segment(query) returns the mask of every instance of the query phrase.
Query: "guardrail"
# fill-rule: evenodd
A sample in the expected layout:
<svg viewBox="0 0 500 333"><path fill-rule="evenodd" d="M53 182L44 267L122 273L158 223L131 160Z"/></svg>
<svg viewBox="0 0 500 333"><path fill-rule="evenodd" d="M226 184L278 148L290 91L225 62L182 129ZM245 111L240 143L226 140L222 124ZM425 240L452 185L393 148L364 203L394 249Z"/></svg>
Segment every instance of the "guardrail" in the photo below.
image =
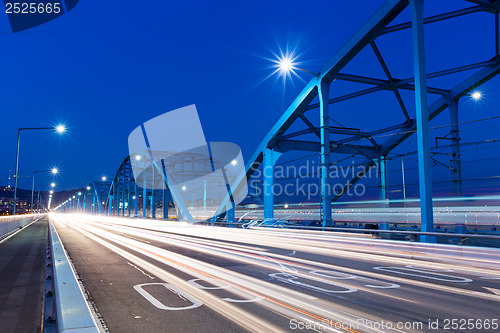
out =
<svg viewBox="0 0 500 333"><path fill-rule="evenodd" d="M484 234L469 234L457 233L435 232L422 232L418 231L398 230L371 229L357 228L350 228L328 227L317 227L297 226L289 225L285 226L277 225L270 225L263 228L265 228L293 229L332 231L344 231L357 232L378 234L382 233L405 234L420 236L420 235L424 235L440 237L465 238L472 238L493 239L500 240L500 236ZM263 227L249 227L252 228L261 228Z"/></svg>
<svg viewBox="0 0 500 333"><path fill-rule="evenodd" d="M395 257L438 262L460 265L466 265L483 268L493 268L498 269L500 266L500 249L484 247L474 247L458 245L414 242L403 242L395 240L377 239L358 239L354 240L344 237L337 237L331 240L326 247L373 254L382 254ZM333 227L300 227L288 226L284 227L274 226L266 227L253 227L249 229L261 230L265 230L270 228L286 232L288 228L293 229L308 229L312 231L343 231L368 232L373 234L384 233L409 234L412 235L425 235L441 237L466 238L479 238L500 240L500 236L490 235L468 234L461 234L434 232L425 232L390 230L368 229L341 228Z"/></svg>
<svg viewBox="0 0 500 333"><path fill-rule="evenodd" d="M56 332L61 333L71 332L72 333L98 333L100 332L84 296L76 277L76 274L67 256L62 243L56 230L51 221L49 221L49 241L50 253L47 255L49 260L47 272L48 290L46 290L45 318L46 322L55 322ZM43 332L51 332L51 325L47 325Z"/></svg>
<svg viewBox="0 0 500 333"><path fill-rule="evenodd" d="M31 214L27 215L4 216L0 217L0 240L3 240L7 238L17 231L34 222L38 220L42 216L39 214Z"/></svg>
<svg viewBox="0 0 500 333"><path fill-rule="evenodd" d="M274 225L270 224L265 226L251 225L248 221L242 222L209 221L197 221L188 223L199 225L209 225L227 227L246 228L250 229L254 228L258 228L293 229L327 231L341 231L376 234L384 233L391 234L405 234L417 236L424 235L444 237L461 238L461 239L472 238L493 239L500 240L500 236L483 233L459 233L437 232L425 232L397 229L373 229L369 228L341 227L335 227L309 226L286 224L278 224ZM377 224L375 223L367 223L370 224Z"/></svg>

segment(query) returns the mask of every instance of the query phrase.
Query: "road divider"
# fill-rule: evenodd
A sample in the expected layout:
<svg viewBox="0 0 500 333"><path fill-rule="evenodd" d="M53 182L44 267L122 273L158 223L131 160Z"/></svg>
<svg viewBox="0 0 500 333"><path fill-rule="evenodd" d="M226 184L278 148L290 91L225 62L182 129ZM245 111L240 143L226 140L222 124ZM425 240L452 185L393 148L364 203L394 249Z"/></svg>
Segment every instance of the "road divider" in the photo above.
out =
<svg viewBox="0 0 500 333"><path fill-rule="evenodd" d="M52 316L53 321L55 319L58 333L99 333L100 331L77 279L76 274L68 257L58 234L51 221L49 221L49 236L51 247L53 274L53 291L55 298L55 305L54 309L55 315Z"/></svg>

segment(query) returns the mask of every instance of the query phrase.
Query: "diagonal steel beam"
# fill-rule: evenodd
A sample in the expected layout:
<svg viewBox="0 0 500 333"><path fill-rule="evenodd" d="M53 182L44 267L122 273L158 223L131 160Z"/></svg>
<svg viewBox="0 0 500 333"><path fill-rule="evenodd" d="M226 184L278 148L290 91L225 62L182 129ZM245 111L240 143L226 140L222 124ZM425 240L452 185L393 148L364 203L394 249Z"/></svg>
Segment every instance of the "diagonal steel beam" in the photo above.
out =
<svg viewBox="0 0 500 333"><path fill-rule="evenodd" d="M363 25L329 60L321 69L317 78L312 78L287 109L270 131L264 138L256 151L249 160L246 166L246 174L239 177L234 183L241 184L253 174L262 161L264 152L268 147L272 147L279 139L296 120L299 116L303 114L312 101L318 94L318 85L320 82L331 83L337 73L349 63L368 43L376 38L384 28L398 16L408 5L408 0L386 0L381 6ZM227 196L220 205L216 215L219 215L229 199Z"/></svg>
<svg viewBox="0 0 500 333"><path fill-rule="evenodd" d="M373 40L370 44L382 68L390 83L394 82L393 81L393 78L376 44ZM407 121L411 118L410 117L402 99L402 98L397 88L393 90L393 91L398 102L405 117Z"/></svg>
<svg viewBox="0 0 500 333"><path fill-rule="evenodd" d="M482 69L457 85L451 91L449 98L442 97L429 106L429 120L433 119L440 113L447 108L450 100L458 100L479 86L483 84L500 73L500 62ZM382 144L381 155L386 155L413 134L416 129L416 123L412 122L407 124L400 132L391 137ZM373 167L376 165L372 159L367 159L359 165L363 168L363 170L360 175L358 175L351 180L331 201L336 201L354 185L359 181L361 177Z"/></svg>
<svg viewBox="0 0 500 333"><path fill-rule="evenodd" d="M299 115L300 119L306 124L317 137L320 138L320 133L318 129L303 115Z"/></svg>
<svg viewBox="0 0 500 333"><path fill-rule="evenodd" d="M450 99L457 100L500 73L500 63L496 63L495 65L489 66L484 68L471 76L453 88L448 98L442 97L429 106L429 120L433 119L441 112L448 107ZM399 134L392 137L382 144L382 154L387 154L402 142L412 135L416 129L416 123L412 123L406 128L402 130Z"/></svg>
<svg viewBox="0 0 500 333"><path fill-rule="evenodd" d="M321 69L320 74L320 79L314 78L311 79L265 137L247 164L247 172L246 176L250 177L262 161L262 156L263 152L268 146L272 147L299 116L303 114L311 102L318 94L317 84L321 79L325 79L331 82L336 74L346 65L371 41L398 15L408 6L408 0L387 0L368 20L334 55Z"/></svg>
<svg viewBox="0 0 500 333"><path fill-rule="evenodd" d="M399 79L393 79L393 81L386 80L355 75L349 74L339 73L334 77L337 79L353 82L382 86L382 89L387 90L401 89L406 90L414 91L416 87L412 84L409 84ZM449 91L441 88L428 87L426 92L436 94L445 95L449 93Z"/></svg>
<svg viewBox="0 0 500 333"><path fill-rule="evenodd" d="M486 11L489 5L487 6L480 5L476 6L458 10L433 16L424 18L424 24L432 23L460 16L482 11ZM411 21L387 27L383 29L380 35L411 28Z"/></svg>

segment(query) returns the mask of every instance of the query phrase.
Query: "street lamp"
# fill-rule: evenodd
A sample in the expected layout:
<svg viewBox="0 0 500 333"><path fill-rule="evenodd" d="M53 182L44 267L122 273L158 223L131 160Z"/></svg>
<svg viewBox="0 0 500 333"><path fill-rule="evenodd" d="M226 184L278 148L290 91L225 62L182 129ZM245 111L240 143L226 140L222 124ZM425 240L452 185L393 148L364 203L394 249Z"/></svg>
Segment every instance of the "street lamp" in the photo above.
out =
<svg viewBox="0 0 500 333"><path fill-rule="evenodd" d="M38 173L42 173L49 172L54 175L58 174L59 170L55 167L49 170L33 171L32 182L32 191L31 200L31 204L30 209L32 213L33 211L34 194L35 182L35 174Z"/></svg>
<svg viewBox="0 0 500 333"><path fill-rule="evenodd" d="M101 178L103 182L107 180L106 176L102 176L102 178Z"/></svg>
<svg viewBox="0 0 500 333"><path fill-rule="evenodd" d="M55 131L61 134L64 133L66 129L64 125L58 125L55 127L47 127L25 128L18 128L17 143L16 153L16 157L15 176L14 174L15 180L14 192L13 205L13 215L17 214L16 213L17 188L18 180L19 161L20 141L20 137L21 131L32 130L57 130Z"/></svg>
<svg viewBox="0 0 500 333"><path fill-rule="evenodd" d="M51 183L51 184L40 185L38 186L37 203L37 212L39 212L40 208L39 209L40 203L40 191L42 187L49 187L53 188L57 185L55 183ZM50 190L50 196L52 195L54 191L52 190ZM50 197L49 198L50 200Z"/></svg>
<svg viewBox="0 0 500 333"><path fill-rule="evenodd" d="M275 63L277 68L274 73L278 72L285 77L291 73L296 74L294 70L298 70L310 74L314 75L318 79L320 79L320 73L316 73L308 70L297 67L297 57L294 57L293 54L287 52L286 54L282 54L281 56L277 56L277 59L271 61Z"/></svg>
<svg viewBox="0 0 500 333"><path fill-rule="evenodd" d="M474 99L476 101L480 100L482 97L482 93L479 91L474 91L471 95L472 99Z"/></svg>

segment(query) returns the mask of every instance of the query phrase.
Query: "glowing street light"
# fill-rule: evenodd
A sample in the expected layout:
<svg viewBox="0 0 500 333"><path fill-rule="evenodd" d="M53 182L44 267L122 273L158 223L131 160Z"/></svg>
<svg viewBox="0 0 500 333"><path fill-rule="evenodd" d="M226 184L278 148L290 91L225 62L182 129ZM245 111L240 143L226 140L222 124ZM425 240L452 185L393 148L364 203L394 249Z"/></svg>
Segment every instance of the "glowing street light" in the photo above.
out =
<svg viewBox="0 0 500 333"><path fill-rule="evenodd" d="M106 176L102 176L102 178L101 178L103 182L107 180Z"/></svg>
<svg viewBox="0 0 500 333"><path fill-rule="evenodd" d="M56 185L53 181L50 185L53 189Z"/></svg>
<svg viewBox="0 0 500 333"><path fill-rule="evenodd" d="M66 127L64 125L60 124L61 125L56 126L56 128L55 128L58 133L64 133L66 131Z"/></svg>
<svg viewBox="0 0 500 333"><path fill-rule="evenodd" d="M474 99L476 101L480 100L482 97L482 93L479 91L474 91L471 95L472 99Z"/></svg>
<svg viewBox="0 0 500 333"><path fill-rule="evenodd" d="M88 185L86 189L89 190L92 188L89 186Z"/></svg>
<svg viewBox="0 0 500 333"><path fill-rule="evenodd" d="M232 166L236 166L237 165L237 161L236 160L232 160L231 163Z"/></svg>
<svg viewBox="0 0 500 333"><path fill-rule="evenodd" d="M281 76L285 78L289 76L291 77L290 73L297 75L294 70L298 70L304 72L314 75L318 79L320 79L320 74L307 70L298 67L297 65L299 64L297 61L298 56L294 56L294 54L286 52L284 55L282 52L281 56L276 56L278 59L270 60L276 64L275 67L278 67L274 73L279 72Z"/></svg>
<svg viewBox="0 0 500 333"><path fill-rule="evenodd" d="M33 211L34 201L35 179L35 175L38 173L49 173L49 172L54 175L56 175L59 171L57 167L54 167L49 170L33 171L32 182L31 201L30 209Z"/></svg>

